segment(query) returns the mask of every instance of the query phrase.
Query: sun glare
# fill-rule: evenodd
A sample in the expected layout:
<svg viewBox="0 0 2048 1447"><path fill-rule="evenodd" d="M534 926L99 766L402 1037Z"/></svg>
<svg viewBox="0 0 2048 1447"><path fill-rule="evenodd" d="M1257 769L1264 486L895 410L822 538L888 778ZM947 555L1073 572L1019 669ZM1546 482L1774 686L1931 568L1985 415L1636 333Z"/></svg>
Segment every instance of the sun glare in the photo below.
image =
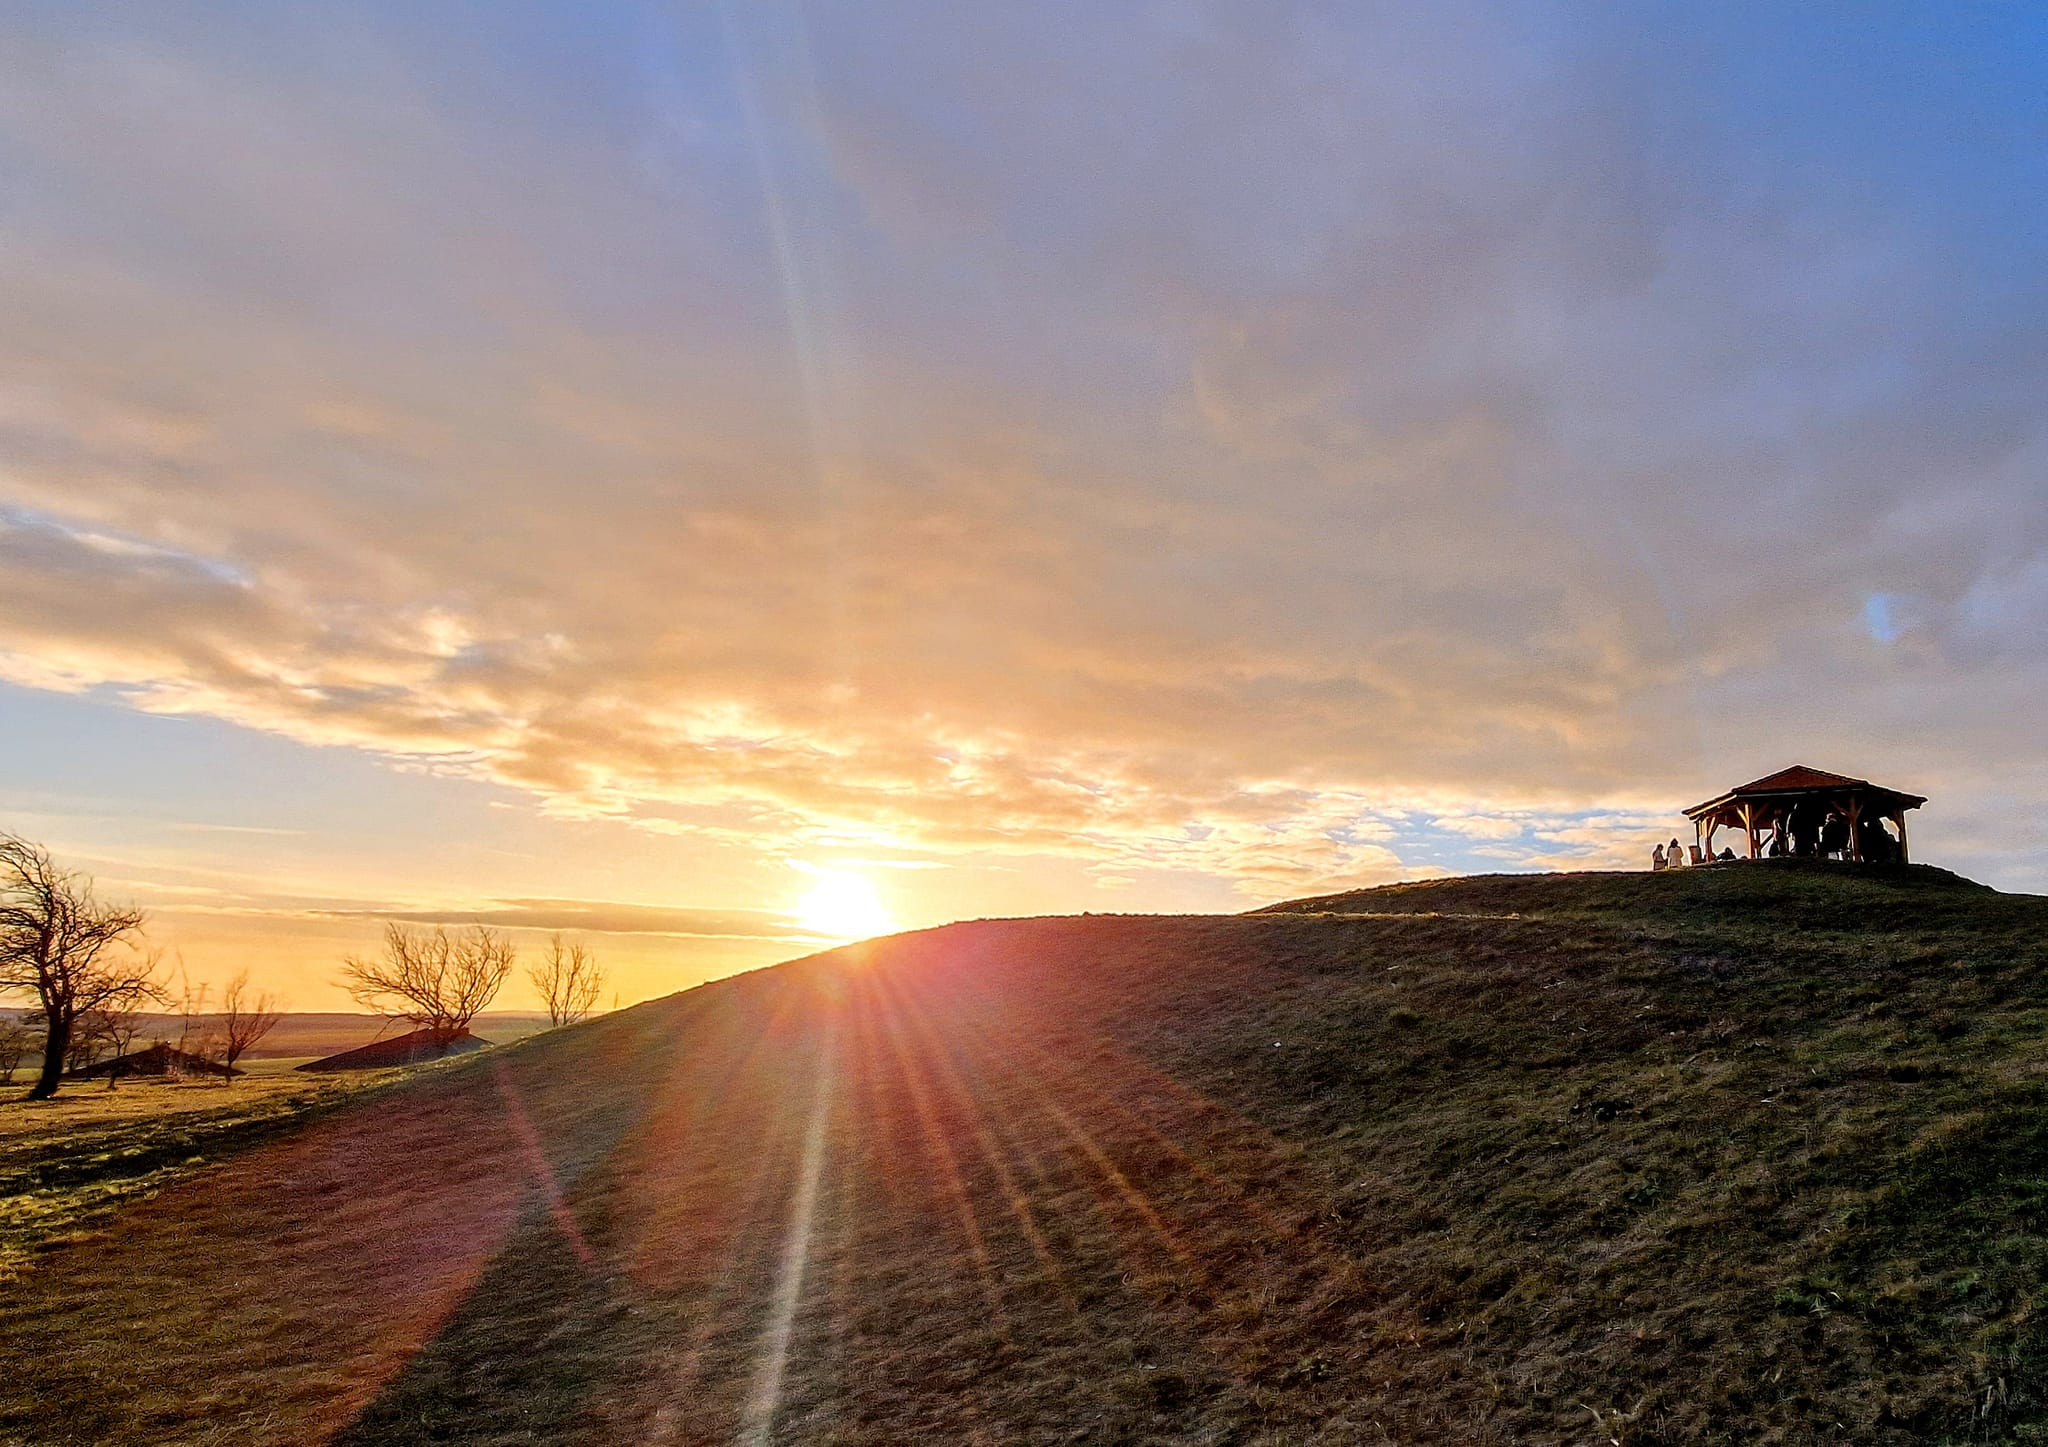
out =
<svg viewBox="0 0 2048 1447"><path fill-rule="evenodd" d="M857 874L835 871L818 873L815 882L798 903L796 917L806 930L825 937L843 940L865 939L891 932L897 927L868 880Z"/></svg>

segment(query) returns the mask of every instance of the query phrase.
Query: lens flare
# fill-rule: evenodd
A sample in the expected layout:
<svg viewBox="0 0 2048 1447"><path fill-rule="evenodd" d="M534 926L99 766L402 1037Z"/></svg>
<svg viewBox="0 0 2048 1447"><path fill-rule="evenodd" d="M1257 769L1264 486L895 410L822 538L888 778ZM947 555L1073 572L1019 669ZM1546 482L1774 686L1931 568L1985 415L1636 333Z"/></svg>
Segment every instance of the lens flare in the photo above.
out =
<svg viewBox="0 0 2048 1447"><path fill-rule="evenodd" d="M834 871L820 873L797 905L796 918L806 931L831 939L856 940L892 933L897 927L868 880L858 874Z"/></svg>

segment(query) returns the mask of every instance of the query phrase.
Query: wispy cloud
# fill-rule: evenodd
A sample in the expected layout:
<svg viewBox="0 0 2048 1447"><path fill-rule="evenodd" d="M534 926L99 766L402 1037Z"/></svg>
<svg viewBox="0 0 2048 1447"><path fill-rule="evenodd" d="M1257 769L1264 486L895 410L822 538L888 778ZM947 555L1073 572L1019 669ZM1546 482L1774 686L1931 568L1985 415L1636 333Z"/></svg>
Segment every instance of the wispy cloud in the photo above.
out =
<svg viewBox="0 0 2048 1447"><path fill-rule="evenodd" d="M633 934L729 939L794 940L808 937L795 921L769 911L693 909L599 901L556 899L493 900L479 906L407 907L385 906L330 907L317 912L341 918L358 918L427 925L482 925L515 930Z"/></svg>

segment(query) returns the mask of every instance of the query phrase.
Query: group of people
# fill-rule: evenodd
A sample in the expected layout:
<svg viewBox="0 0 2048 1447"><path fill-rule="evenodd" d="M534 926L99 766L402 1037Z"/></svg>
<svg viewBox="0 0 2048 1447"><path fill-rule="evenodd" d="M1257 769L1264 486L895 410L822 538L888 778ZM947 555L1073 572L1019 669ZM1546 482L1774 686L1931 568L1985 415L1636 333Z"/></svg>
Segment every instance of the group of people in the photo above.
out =
<svg viewBox="0 0 2048 1447"><path fill-rule="evenodd" d="M1859 858L1866 863L1894 863L1903 859L1902 846L1882 819L1872 814L1863 815L1854 826L1854 846L1852 850L1852 825L1848 816L1811 801L1803 801L1775 823L1766 853L1767 857Z"/></svg>
<svg viewBox="0 0 2048 1447"><path fill-rule="evenodd" d="M1796 857L1839 859L1859 858L1865 863L1895 863L1903 860L1903 846L1881 818L1865 814L1855 825L1852 851L1852 825L1847 815L1824 807L1814 800L1802 801L1774 822L1764 853L1767 858ZM1694 845L1691 857L1677 838L1653 849L1652 870L1661 870L1684 865L1733 861L1737 856L1726 847L1717 856Z"/></svg>
<svg viewBox="0 0 2048 1447"><path fill-rule="evenodd" d="M1695 857L1689 858L1684 847L1676 837L1667 844L1660 844L1653 849L1652 864L1653 872L1682 866L1734 861L1737 857L1730 848L1726 848L1717 856L1704 852L1697 846L1693 846Z"/></svg>

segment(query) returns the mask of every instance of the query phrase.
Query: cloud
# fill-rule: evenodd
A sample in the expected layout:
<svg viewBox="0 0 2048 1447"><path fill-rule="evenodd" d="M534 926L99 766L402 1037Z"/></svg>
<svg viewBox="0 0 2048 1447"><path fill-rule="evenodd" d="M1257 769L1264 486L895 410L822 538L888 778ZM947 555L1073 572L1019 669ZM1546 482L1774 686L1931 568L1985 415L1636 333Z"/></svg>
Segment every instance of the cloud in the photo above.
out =
<svg viewBox="0 0 2048 1447"><path fill-rule="evenodd" d="M1488 840L1501 840L1519 837L1526 831L1526 823L1520 820L1482 815L1463 815L1459 816L1440 816L1431 821L1433 827L1444 832L1468 838Z"/></svg>
<svg viewBox="0 0 2048 1447"><path fill-rule="evenodd" d="M1967 177L1807 118L1814 73L1838 112L1891 133L1882 30L1821 48L1789 29L1755 45L1589 13L1430 6L1407 13L1197 4L1030 13L871 6L839 16L751 6L733 27L596 12L571 67L507 20L505 75L470 75L426 14L346 22L311 11L228 33L139 9L87 32L51 11L0 34L11 285L0 322L0 676L43 689L111 688L137 708L209 717L518 788L548 808L775 854L831 845L929 861L1058 855L1114 879L1200 874L1262 896L1394 876L1427 860L1390 811L1427 809L1440 835L1500 843L1560 812L1667 805L1797 758L1977 801L1988 758L2029 783L1985 808L2014 819L2048 801L2035 712L2044 683L2046 301L2017 231L1953 192L2029 194L2020 154L1966 147ZM1537 836L1586 861L1608 846ZM1955 84L1997 63L1988 37Z"/></svg>
<svg viewBox="0 0 2048 1447"><path fill-rule="evenodd" d="M557 899L510 899L492 901L478 908L446 907L434 908L374 907L329 908L318 912L345 918L362 918L425 925L483 925L503 929L735 939L793 940L806 934L788 917L760 910L682 908L601 901Z"/></svg>

